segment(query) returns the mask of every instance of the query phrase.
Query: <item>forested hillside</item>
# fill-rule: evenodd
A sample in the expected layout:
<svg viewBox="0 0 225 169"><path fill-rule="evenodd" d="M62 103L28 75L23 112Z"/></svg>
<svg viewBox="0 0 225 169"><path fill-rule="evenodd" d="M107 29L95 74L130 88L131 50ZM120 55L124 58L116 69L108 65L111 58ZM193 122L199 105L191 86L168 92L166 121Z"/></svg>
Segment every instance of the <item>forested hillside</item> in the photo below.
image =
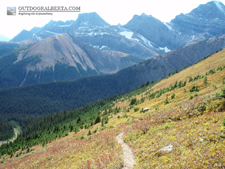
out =
<svg viewBox="0 0 225 169"><path fill-rule="evenodd" d="M3 145L0 149L1 157L1 167L6 168L28 167L26 168L40 167L49 168L58 166L62 167L87 168L120 168L124 166L123 161L122 149L116 141L116 136L120 133L124 133L124 140L133 150L135 157L135 165L139 168L150 168L159 167L168 168L172 166L175 168L183 168L183 166L202 168L210 166L210 168L221 168L224 164L225 113L224 115L225 107L225 62L224 58L225 54L225 49L194 65L154 83L147 83L129 93L108 98L82 107L78 109L72 109L68 111L63 111L36 118L30 118L27 126L23 128L22 134L12 143ZM173 158L177 161L175 164Z"/></svg>
<svg viewBox="0 0 225 169"><path fill-rule="evenodd" d="M114 74L88 77L73 81L57 82L48 83L23 87L0 90L0 115L2 119L8 119L22 117L47 114L62 110L67 110L79 107L116 94L126 93L140 86L145 83L159 80L174 72L180 71L186 67L192 65L200 60L209 56L214 52L219 51L225 44L225 35L214 37L215 38L201 40L201 41L192 43L160 56L148 60L131 67L122 70ZM1 68L7 67L7 62L1 62ZM17 74L13 75L17 77Z"/></svg>

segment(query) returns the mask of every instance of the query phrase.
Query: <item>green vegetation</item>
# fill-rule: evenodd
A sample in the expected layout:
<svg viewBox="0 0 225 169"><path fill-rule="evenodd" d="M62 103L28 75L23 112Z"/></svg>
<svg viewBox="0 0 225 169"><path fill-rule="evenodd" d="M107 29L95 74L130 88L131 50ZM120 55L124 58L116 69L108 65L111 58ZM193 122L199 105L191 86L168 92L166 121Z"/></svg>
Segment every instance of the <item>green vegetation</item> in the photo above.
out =
<svg viewBox="0 0 225 169"><path fill-rule="evenodd" d="M9 122L0 121L0 140L6 140L13 137L14 136L14 132L12 124Z"/></svg>
<svg viewBox="0 0 225 169"><path fill-rule="evenodd" d="M89 129L87 136L90 136L91 135L91 131Z"/></svg>
<svg viewBox="0 0 225 169"><path fill-rule="evenodd" d="M42 116L25 118L21 119L20 124L23 124L23 131L13 143L7 144L2 145L0 151L0 156L7 154L12 156L19 149L23 150L30 147L38 144L42 144L43 146L54 139L65 136L70 132L77 132L81 129L85 128L87 129L91 126L95 124L100 123L102 118L103 124L106 124L108 120L108 114L112 112L105 111L102 115L101 112L113 106L112 101L116 100L119 96L115 96L113 97L98 101L96 103L84 106L78 109L73 109L69 111L64 110L64 111L59 112ZM118 108L113 111L118 112Z"/></svg>
<svg viewBox="0 0 225 169"><path fill-rule="evenodd" d="M166 104L168 104L169 103L168 96L167 94L166 99L164 102Z"/></svg>
<svg viewBox="0 0 225 169"><path fill-rule="evenodd" d="M225 85L224 85L221 90L222 92L221 97L225 98Z"/></svg>
<svg viewBox="0 0 225 169"><path fill-rule="evenodd" d="M204 78L204 82L206 85L208 81L207 76Z"/></svg>
<svg viewBox="0 0 225 169"><path fill-rule="evenodd" d="M137 101L136 98L132 98L131 103L130 101L130 105L134 105L136 102Z"/></svg>
<svg viewBox="0 0 225 169"><path fill-rule="evenodd" d="M196 85L192 86L192 88L188 91L193 92L198 92L199 91L198 86L194 86Z"/></svg>
<svg viewBox="0 0 225 169"><path fill-rule="evenodd" d="M1 57L2 56L13 50L18 47L20 46L16 43L0 43L0 59Z"/></svg>
<svg viewBox="0 0 225 169"><path fill-rule="evenodd" d="M225 98L225 84L221 89L222 93L217 93L216 91L216 96L214 96L218 99L219 98Z"/></svg>
<svg viewBox="0 0 225 169"><path fill-rule="evenodd" d="M134 112L136 112L141 108L137 107L135 109L134 107Z"/></svg>
<svg viewBox="0 0 225 169"><path fill-rule="evenodd" d="M174 92L171 96L171 99L174 99L175 98L175 94Z"/></svg>
<svg viewBox="0 0 225 169"><path fill-rule="evenodd" d="M177 81L173 84L175 85L172 85L169 87L161 89L153 93L150 93L149 98L149 100L156 98L158 98L162 96L164 94L168 92L182 87L186 86L187 82L185 80L184 82L180 81L178 85L178 82ZM173 97L174 99L175 95L175 94L171 96L171 98Z"/></svg>

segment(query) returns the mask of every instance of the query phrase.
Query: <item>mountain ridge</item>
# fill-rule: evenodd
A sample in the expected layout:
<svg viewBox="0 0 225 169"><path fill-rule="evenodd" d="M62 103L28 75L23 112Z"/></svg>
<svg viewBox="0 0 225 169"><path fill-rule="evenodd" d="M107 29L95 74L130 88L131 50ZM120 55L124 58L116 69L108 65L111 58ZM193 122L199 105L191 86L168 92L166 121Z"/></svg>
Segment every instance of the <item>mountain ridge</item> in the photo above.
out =
<svg viewBox="0 0 225 169"><path fill-rule="evenodd" d="M168 23L172 28L181 34L188 39L189 42L193 40L199 39L208 38L218 35L224 34L225 32L224 25L225 27L225 5L220 2L211 1L203 5L203 4L192 10L190 13L177 15L170 23ZM220 5L220 8L217 6Z"/></svg>
<svg viewBox="0 0 225 169"><path fill-rule="evenodd" d="M2 66L0 69L1 83L0 87L15 86L19 86L26 85L30 84L64 80L72 80L83 77L88 76L104 74L109 74L114 73L121 69L135 64L143 60L131 55L124 53L116 51L110 50L100 50L88 45L77 38L71 34L65 33L64 34L60 34L38 41L27 46L26 49L22 49L13 53L13 52L1 58L0 59L2 62Z"/></svg>
<svg viewBox="0 0 225 169"><path fill-rule="evenodd" d="M138 33L151 42L158 46L157 48L167 48L171 50L184 45L192 40L196 40L204 38L209 38L218 35L225 34L224 28L225 20L225 8L224 4L218 1L212 1L205 4L200 5L187 14L182 14L178 15L168 23L164 23L150 15L149 16L143 13L142 15L134 15L133 17L124 27L134 31ZM44 26L40 31L35 33L37 37L36 39L39 40L51 36L55 34L63 33L67 33L75 31L79 34L79 30L85 30L97 28L102 28L111 26L99 16L95 11L91 13L85 13L79 14L77 20L72 20L64 22L60 21L51 21ZM27 36L33 37L29 32ZM163 54L159 51L155 50L159 54ZM94 40L89 39L90 43ZM107 46L106 44L102 44L102 46ZM96 45L95 41L92 46ZM27 31L32 32L34 31ZM84 35L87 36L87 34Z"/></svg>

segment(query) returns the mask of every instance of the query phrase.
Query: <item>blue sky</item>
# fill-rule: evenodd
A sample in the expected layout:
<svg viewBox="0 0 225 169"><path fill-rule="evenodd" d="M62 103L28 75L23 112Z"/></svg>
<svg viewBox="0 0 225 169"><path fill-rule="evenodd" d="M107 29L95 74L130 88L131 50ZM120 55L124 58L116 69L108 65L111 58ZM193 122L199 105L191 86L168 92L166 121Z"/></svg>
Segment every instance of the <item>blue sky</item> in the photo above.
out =
<svg viewBox="0 0 225 169"><path fill-rule="evenodd" d="M76 20L78 16L78 13L74 13L69 12L65 13L55 13L51 16L22 16L17 14L16 16L7 16L7 7L31 6L81 6L81 13L92 12L97 12L104 20L110 24L115 25L119 23L123 25L127 23L132 18L135 13L139 15L143 13L154 16L156 18L164 22L168 22L181 13L189 13L193 9L197 7L201 4L209 3L209 0L158 0L137 0L139 1L117 0L110 1L102 0L49 0L43 1L19 0L12 0L8 1L4 0L1 0L0 12L1 24L0 29L0 33L10 38L12 38L24 29L29 30L35 26L42 27L51 20L60 20L64 21L69 20ZM225 4L225 0L221 0L222 3Z"/></svg>

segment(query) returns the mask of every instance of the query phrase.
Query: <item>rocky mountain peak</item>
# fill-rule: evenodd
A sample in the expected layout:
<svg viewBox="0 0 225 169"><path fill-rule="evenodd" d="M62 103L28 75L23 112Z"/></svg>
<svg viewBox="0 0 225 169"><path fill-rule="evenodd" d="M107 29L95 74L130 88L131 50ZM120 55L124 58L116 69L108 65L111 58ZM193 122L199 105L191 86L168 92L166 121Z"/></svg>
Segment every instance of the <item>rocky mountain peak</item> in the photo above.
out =
<svg viewBox="0 0 225 169"><path fill-rule="evenodd" d="M224 4L218 1L212 1L208 2L209 3L199 5L198 7L191 11L188 15L192 17L196 17L204 19L211 20L217 18L224 20L225 20L225 8Z"/></svg>
<svg viewBox="0 0 225 169"><path fill-rule="evenodd" d="M54 30L58 28L56 27L62 27L66 25L66 26L70 25L75 21L73 20L68 20L64 22L62 21L56 21L52 20L46 24L41 30L44 31L42 30L55 31L57 30Z"/></svg>
<svg viewBox="0 0 225 169"><path fill-rule="evenodd" d="M22 41L31 37L33 33L31 33L31 32L24 29L20 32L20 33L11 40L9 41L16 42Z"/></svg>
<svg viewBox="0 0 225 169"><path fill-rule="evenodd" d="M214 1L214 3L220 11L221 13L225 15L225 6L222 2L218 1Z"/></svg>
<svg viewBox="0 0 225 169"><path fill-rule="evenodd" d="M186 14L181 14L179 15L168 24L172 26L172 29L177 31L178 33L182 35L184 39L188 42L199 39L208 38L218 35L221 35L225 33L225 8L224 4L218 1L212 1L205 4L200 4L197 8L193 9L190 13Z"/></svg>
<svg viewBox="0 0 225 169"><path fill-rule="evenodd" d="M109 24L105 21L95 12L90 12L92 13L85 13L79 14L77 20L73 23L73 27L77 28L80 27L91 27L89 28L98 27L108 26Z"/></svg>
<svg viewBox="0 0 225 169"><path fill-rule="evenodd" d="M165 47L169 44L173 44L171 42L172 37L174 37L175 36L173 32L162 22L151 15L147 15L143 13L142 15L134 15L133 17L124 27L138 33L143 36L148 40L160 47ZM173 49L174 48L172 45L170 46L167 47Z"/></svg>

